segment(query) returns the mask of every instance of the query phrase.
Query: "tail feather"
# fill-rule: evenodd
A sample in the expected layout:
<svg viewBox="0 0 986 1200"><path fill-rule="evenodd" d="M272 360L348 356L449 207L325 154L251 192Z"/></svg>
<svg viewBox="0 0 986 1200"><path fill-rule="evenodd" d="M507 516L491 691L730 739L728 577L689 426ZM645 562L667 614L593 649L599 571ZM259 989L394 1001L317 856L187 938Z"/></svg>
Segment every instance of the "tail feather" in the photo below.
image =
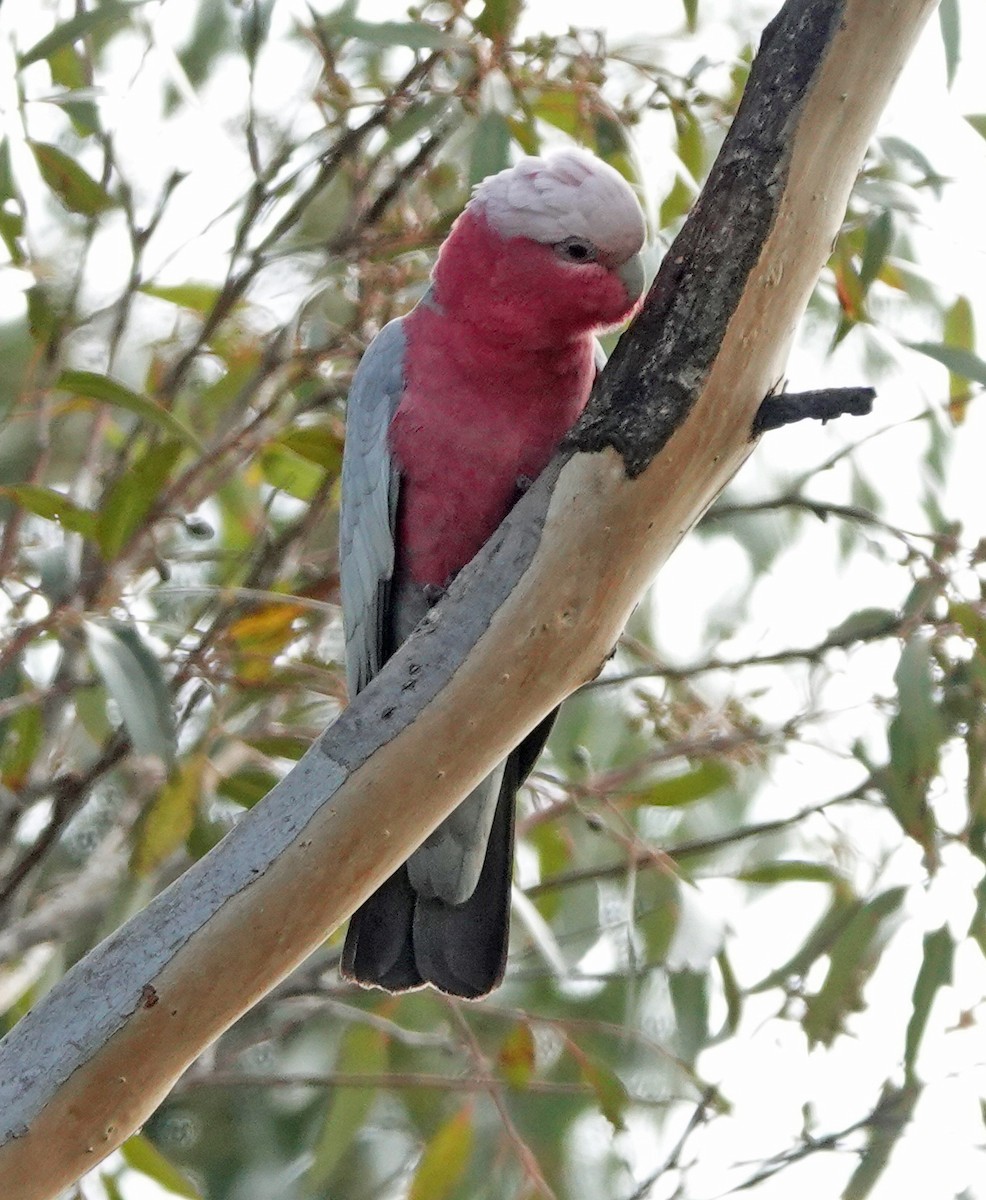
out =
<svg viewBox="0 0 986 1200"><path fill-rule="evenodd" d="M424 981L418 971L413 952L412 929L416 897L409 880L406 868L404 864L388 878L352 916L344 945L341 966L343 975L365 985L376 985L393 993L421 986Z"/></svg>
<svg viewBox="0 0 986 1200"><path fill-rule="evenodd" d="M507 758L479 881L469 898L459 905L421 896L412 886L405 863L352 915L342 955L342 974L360 984L400 992L429 983L451 995L477 999L494 989L503 978L508 946L516 794L544 746L554 719L553 712Z"/></svg>
<svg viewBox="0 0 986 1200"><path fill-rule="evenodd" d="M513 859L513 834L516 787L502 786L478 885L468 900L458 905L450 905L440 900L417 898L413 918L413 958L422 978L446 993L469 998L478 998L493 990L503 978L508 950L511 882Z"/></svg>

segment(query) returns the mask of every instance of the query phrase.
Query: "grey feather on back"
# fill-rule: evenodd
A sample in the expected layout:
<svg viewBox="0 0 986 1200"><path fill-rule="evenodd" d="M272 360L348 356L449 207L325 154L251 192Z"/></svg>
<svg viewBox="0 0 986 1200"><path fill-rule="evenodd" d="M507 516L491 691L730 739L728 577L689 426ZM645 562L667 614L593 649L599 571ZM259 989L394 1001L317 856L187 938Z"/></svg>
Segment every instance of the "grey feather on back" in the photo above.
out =
<svg viewBox="0 0 986 1200"><path fill-rule="evenodd" d="M343 463L340 526L340 591L343 614L348 688L351 696L357 694L382 667L387 634L389 590L394 571L396 514L400 479L388 445L388 429L404 388L405 337L400 319L385 326L367 349L357 369L349 393L346 426L346 450Z"/></svg>

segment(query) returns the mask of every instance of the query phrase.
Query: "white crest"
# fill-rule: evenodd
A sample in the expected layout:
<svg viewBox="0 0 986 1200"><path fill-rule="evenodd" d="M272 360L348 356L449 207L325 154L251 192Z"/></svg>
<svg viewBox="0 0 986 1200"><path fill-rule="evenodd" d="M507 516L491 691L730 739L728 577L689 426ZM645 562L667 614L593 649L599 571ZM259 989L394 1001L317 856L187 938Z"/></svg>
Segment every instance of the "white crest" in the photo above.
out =
<svg viewBox="0 0 986 1200"><path fill-rule="evenodd" d="M645 235L644 218L631 186L611 166L583 151L567 150L544 158L524 157L517 164L480 182L468 207L482 212L492 227L505 238L524 237L551 245L571 237L587 238L601 251L622 262L641 249Z"/></svg>

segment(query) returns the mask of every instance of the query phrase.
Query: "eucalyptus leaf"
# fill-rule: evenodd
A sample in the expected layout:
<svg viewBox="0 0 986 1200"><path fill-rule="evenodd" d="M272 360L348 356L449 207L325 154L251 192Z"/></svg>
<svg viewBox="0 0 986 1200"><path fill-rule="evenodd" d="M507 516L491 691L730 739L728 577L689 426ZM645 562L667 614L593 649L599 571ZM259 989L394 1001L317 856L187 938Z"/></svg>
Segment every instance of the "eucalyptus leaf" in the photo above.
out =
<svg viewBox="0 0 986 1200"><path fill-rule="evenodd" d="M135 628L120 622L87 620L84 624L90 654L93 664L119 709L125 728L137 753L156 755L169 766L175 761L176 731L172 700L159 662Z"/></svg>

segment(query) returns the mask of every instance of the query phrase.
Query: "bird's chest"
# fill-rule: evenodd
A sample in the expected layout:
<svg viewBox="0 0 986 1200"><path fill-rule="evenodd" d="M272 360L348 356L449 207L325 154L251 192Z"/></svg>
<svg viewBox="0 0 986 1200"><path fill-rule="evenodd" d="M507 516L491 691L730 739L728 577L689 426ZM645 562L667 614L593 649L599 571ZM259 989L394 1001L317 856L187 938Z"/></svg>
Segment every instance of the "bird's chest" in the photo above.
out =
<svg viewBox="0 0 986 1200"><path fill-rule="evenodd" d="M594 373L591 342L565 355L516 356L498 370L496 363L477 358L461 366L440 352L424 353L408 368L406 389L390 429L391 448L401 472L398 547L399 562L417 582L442 587L471 559L493 532L527 485L544 469L560 441L585 406Z"/></svg>

